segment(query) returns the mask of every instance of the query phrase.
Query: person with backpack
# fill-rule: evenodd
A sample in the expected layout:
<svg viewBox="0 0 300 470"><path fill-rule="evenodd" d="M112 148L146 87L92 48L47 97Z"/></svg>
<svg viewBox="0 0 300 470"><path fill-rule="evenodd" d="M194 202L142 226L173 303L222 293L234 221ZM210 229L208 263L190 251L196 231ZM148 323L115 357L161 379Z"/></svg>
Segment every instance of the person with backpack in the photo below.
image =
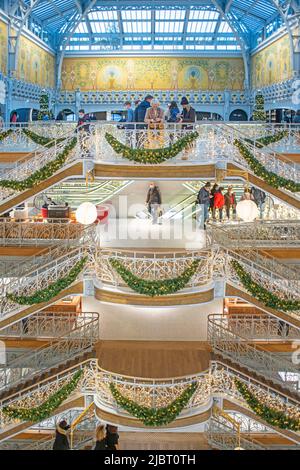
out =
<svg viewBox="0 0 300 470"><path fill-rule="evenodd" d="M260 219L264 218L263 217L263 214L266 197L266 196L265 192L260 189L255 187L256 186L252 186L251 191L251 192L253 199L257 206L260 212Z"/></svg>

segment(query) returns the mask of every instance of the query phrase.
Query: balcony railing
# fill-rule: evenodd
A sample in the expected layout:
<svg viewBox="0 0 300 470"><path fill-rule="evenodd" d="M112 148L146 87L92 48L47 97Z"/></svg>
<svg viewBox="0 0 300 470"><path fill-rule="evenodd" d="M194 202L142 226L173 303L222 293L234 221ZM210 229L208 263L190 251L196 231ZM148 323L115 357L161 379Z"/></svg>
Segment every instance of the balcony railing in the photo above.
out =
<svg viewBox="0 0 300 470"><path fill-rule="evenodd" d="M38 376L41 372L63 364L69 360L81 355L92 350L93 346L99 337L99 317L98 313L89 313L84 314L78 318L78 321L70 325L70 330L56 338L46 345L23 354L0 368L0 389L3 390L22 382L34 376ZM27 328L23 321L23 327Z"/></svg>
<svg viewBox="0 0 300 470"><path fill-rule="evenodd" d="M231 328L231 323L227 316L217 315L209 315L208 320L208 338L214 352L219 353L225 358L229 358L236 363L246 367L249 370L255 371L264 377L266 377L290 390L299 392L300 388L300 367L288 360L275 353L263 350L253 342L250 343L249 338L243 336L241 332ZM286 326L282 321L282 330Z"/></svg>
<svg viewBox="0 0 300 470"><path fill-rule="evenodd" d="M288 220L280 221L275 220L271 221L267 220L255 221L251 223L245 223L231 224L228 226L212 225L208 225L209 235L216 243L233 248L256 247L298 247L300 244L300 221L296 220Z"/></svg>
<svg viewBox="0 0 300 470"><path fill-rule="evenodd" d="M51 243L49 244L57 243L57 240L70 240L77 239L83 234L83 227L80 223L70 222L70 219L48 219L44 222L29 218L28 220L22 222L18 222L5 218L0 218L0 244L3 246L13 246L36 245L36 246Z"/></svg>

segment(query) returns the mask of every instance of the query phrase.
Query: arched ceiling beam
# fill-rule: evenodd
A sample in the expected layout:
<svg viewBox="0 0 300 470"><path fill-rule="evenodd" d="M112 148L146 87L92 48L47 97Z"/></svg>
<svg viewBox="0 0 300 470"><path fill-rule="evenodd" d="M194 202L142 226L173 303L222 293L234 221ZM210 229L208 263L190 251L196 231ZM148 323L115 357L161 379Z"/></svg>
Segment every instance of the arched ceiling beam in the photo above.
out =
<svg viewBox="0 0 300 470"><path fill-rule="evenodd" d="M234 34L237 41L240 46L242 53L244 65L245 77L245 89L249 89L250 85L250 52L249 54L250 46L250 40L235 19L233 15L230 14L231 1L221 0L212 0L213 4L220 13L225 21L228 23Z"/></svg>
<svg viewBox="0 0 300 470"><path fill-rule="evenodd" d="M61 73L63 60L66 49L74 33L80 22L84 20L88 13L94 6L98 0L75 0L77 8L77 12L74 14L73 18L69 20L68 24L63 34L63 39L58 46L56 68L56 87L60 89L61 79Z"/></svg>

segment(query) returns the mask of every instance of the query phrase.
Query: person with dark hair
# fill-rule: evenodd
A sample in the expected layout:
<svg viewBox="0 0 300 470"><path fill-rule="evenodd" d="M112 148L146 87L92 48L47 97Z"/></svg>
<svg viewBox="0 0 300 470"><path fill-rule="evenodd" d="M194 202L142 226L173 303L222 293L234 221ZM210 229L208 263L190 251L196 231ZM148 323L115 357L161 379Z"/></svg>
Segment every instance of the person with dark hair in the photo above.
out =
<svg viewBox="0 0 300 470"><path fill-rule="evenodd" d="M119 446L118 442L119 440L118 429L116 426L110 425L108 424L106 427L106 449L109 450L119 450Z"/></svg>
<svg viewBox="0 0 300 470"><path fill-rule="evenodd" d="M133 122L134 120L134 112L131 106L131 102L130 101L126 101L124 105L126 110L126 119L125 117L124 122Z"/></svg>
<svg viewBox="0 0 300 470"><path fill-rule="evenodd" d="M134 121L138 123L144 123L146 114L148 108L150 108L153 97L152 95L146 95L145 99L135 108L134 115Z"/></svg>
<svg viewBox="0 0 300 470"><path fill-rule="evenodd" d="M217 209L219 213L219 221L221 222L223 218L223 209L225 201L225 200L224 196L222 192L224 188L223 187L219 187L215 193L214 195L213 202L214 200L213 211L213 220L216 221L216 213Z"/></svg>
<svg viewBox="0 0 300 470"><path fill-rule="evenodd" d="M218 183L214 183L214 184L211 190L211 194L212 198L210 200L210 209L211 213L213 213L214 203L214 196L216 192L217 192L219 188L219 184Z"/></svg>
<svg viewBox="0 0 300 470"><path fill-rule="evenodd" d="M62 111L60 111L57 116L56 119L56 121L63 121L64 119L64 112Z"/></svg>
<svg viewBox="0 0 300 470"><path fill-rule="evenodd" d="M234 191L233 193L233 186L231 185L229 185L227 191L224 196L225 202L226 215L229 221L230 217L230 211L232 208L233 217L235 220L236 216L236 203L237 205L236 199L236 195Z"/></svg>
<svg viewBox="0 0 300 470"><path fill-rule="evenodd" d="M200 216L198 219L200 225L203 221L204 228L205 230L206 226L206 221L208 220L209 214L208 216L209 212L210 201L212 197L210 192L211 184L212 183L208 182L199 190L197 197L196 204L197 204L201 205L201 209Z"/></svg>
<svg viewBox="0 0 300 470"><path fill-rule="evenodd" d="M297 110L297 111L294 116L293 119L293 123L300 124L300 110Z"/></svg>
<svg viewBox="0 0 300 470"><path fill-rule="evenodd" d="M53 446L53 450L70 450L69 440L68 439L67 432L70 428L65 419L59 422L59 423L56 427L56 433L55 440Z"/></svg>
<svg viewBox="0 0 300 470"><path fill-rule="evenodd" d="M265 192L260 189L255 187L256 186L252 186L251 191L251 192L253 199L257 206L260 212L260 219L264 218L263 217L263 214L266 197L266 196Z"/></svg>
<svg viewBox="0 0 300 470"><path fill-rule="evenodd" d="M147 207L148 205L148 210L152 217L152 223L157 225L159 213L159 208L162 202L161 194L158 186L153 182L151 182L148 191L146 201Z"/></svg>
<svg viewBox="0 0 300 470"><path fill-rule="evenodd" d="M168 107L168 111L166 117L167 122L170 123L174 123L179 122L180 118L180 112L177 104L176 101L172 101L169 105Z"/></svg>
<svg viewBox="0 0 300 470"><path fill-rule="evenodd" d="M90 127L90 119L88 114L85 114L85 113L84 109L80 109L78 113L78 116L77 129L79 129L88 133L89 133Z"/></svg>
<svg viewBox="0 0 300 470"><path fill-rule="evenodd" d="M196 119L196 113L194 108L190 105L188 100L186 97L182 97L181 104L183 108L183 110L180 118L180 122L185 123L195 123Z"/></svg>

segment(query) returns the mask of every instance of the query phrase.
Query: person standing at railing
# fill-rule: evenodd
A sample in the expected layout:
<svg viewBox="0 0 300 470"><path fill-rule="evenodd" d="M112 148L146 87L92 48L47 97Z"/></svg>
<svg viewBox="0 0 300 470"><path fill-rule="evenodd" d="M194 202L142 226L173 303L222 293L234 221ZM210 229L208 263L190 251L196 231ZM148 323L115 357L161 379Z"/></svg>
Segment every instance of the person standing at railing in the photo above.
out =
<svg viewBox="0 0 300 470"><path fill-rule="evenodd" d="M159 213L162 202L161 194L158 186L153 182L151 182L149 187L146 200L146 205L148 206L148 210L152 217L152 224L157 224L158 222Z"/></svg>
<svg viewBox="0 0 300 470"><path fill-rule="evenodd" d="M179 122L184 123L189 123L194 124L196 121L196 112L194 108L190 105L188 100L186 97L182 97L181 104L183 108L181 115L179 119ZM181 127L188 129L193 129L193 128L192 124L191 126L186 125Z"/></svg>
<svg viewBox="0 0 300 470"><path fill-rule="evenodd" d="M119 438L118 429L116 426L110 425L108 424L106 427L106 449L109 450L119 450Z"/></svg>
<svg viewBox="0 0 300 470"><path fill-rule="evenodd" d="M201 228L203 226L205 230L206 228L206 223L209 217L209 212L210 202L212 197L210 189L211 187L211 183L207 182L200 190L197 196L196 204L200 205L201 207L201 211L199 211L199 214L198 221Z"/></svg>
<svg viewBox="0 0 300 470"><path fill-rule="evenodd" d="M230 220L230 211L232 208L233 218L234 220L236 217L236 206L237 202L236 199L236 195L234 191L233 193L233 186L229 185L227 191L224 196L225 202L226 215L228 220Z"/></svg>
<svg viewBox="0 0 300 470"><path fill-rule="evenodd" d="M151 102L151 106L147 110L145 116L145 121L148 125L148 142L149 148L163 147L164 135L163 131L164 127L164 112L160 105L158 100L153 99Z"/></svg>
<svg viewBox="0 0 300 470"><path fill-rule="evenodd" d="M61 420L63 421L60 421L56 428L56 433L55 440L53 446L53 450L70 450L69 440L67 435L67 431L71 428L70 427L67 423L66 420Z"/></svg>

